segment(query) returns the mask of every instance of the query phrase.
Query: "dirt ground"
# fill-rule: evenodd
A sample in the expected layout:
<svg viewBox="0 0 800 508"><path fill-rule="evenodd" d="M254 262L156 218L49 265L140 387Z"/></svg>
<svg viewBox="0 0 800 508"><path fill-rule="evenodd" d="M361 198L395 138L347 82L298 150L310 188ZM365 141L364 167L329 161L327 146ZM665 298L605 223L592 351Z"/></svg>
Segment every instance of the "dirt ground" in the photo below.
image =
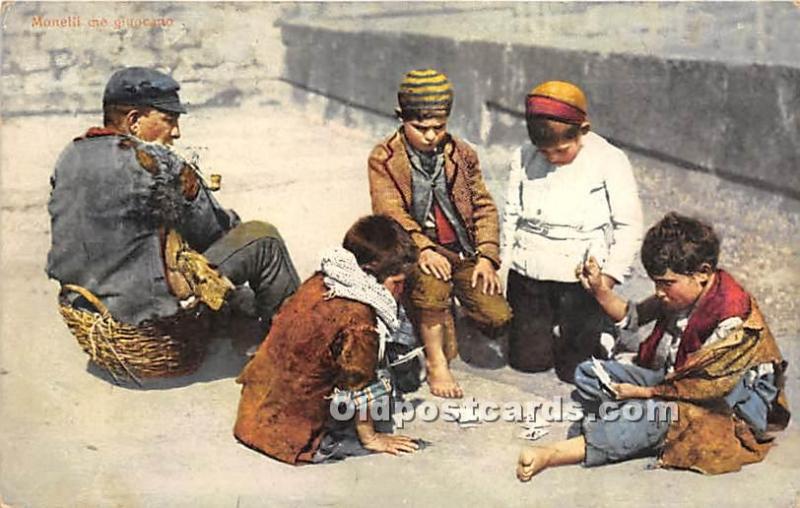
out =
<svg viewBox="0 0 800 508"><path fill-rule="evenodd" d="M446 421L408 423L405 431L434 443L430 448L406 457L371 456L329 465L291 468L237 444L231 432L240 390L233 380L243 362L225 337L213 343L214 352L196 375L139 389L114 385L101 373L87 367L87 360L56 312L56 284L45 277L44 264L49 244L48 179L58 153L69 140L99 120L90 116L60 117L14 117L3 124L0 225L0 494L13 507L109 506L140 507L167 506L439 506L706 506L722 502L730 506L796 506L800 499L800 432L793 422L764 462L727 475L712 477L681 471L650 470L651 460L643 459L600 468L566 467L547 471L527 485L514 479L515 459L523 442L517 424L496 421L466 430ZM276 83L270 99L254 99L238 108L205 109L185 116L179 150L199 152L204 171L224 174L219 199L248 219L267 219L280 227L302 277L312 274L321 249L339 242L348 225L369 210L365 163L371 145L386 133L335 120L323 121L326 104L312 99L304 109L292 102L289 86ZM798 237L799 203L634 155L648 224L671 208L703 216L716 224L724 239L722 262L757 296L790 364L788 390L795 409L800 391L797 302L800 265ZM469 396L493 402L543 400L568 396L570 390L550 373L523 376L508 369L479 369L457 361L457 374ZM502 201L503 163L508 149L495 148L480 152L493 193ZM650 288L639 266L625 293L643 297ZM556 424L542 441L563 438L568 425ZM425 387L416 396L432 401Z"/></svg>

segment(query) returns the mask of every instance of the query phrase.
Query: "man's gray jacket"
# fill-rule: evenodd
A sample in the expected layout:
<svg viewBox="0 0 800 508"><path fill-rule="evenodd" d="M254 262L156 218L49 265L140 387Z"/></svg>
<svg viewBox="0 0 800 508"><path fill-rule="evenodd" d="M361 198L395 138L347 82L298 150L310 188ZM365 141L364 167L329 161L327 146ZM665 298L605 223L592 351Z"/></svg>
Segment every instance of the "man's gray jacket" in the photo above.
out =
<svg viewBox="0 0 800 508"><path fill-rule="evenodd" d="M202 252L238 222L238 217L222 208L197 176L194 168L165 146L140 141L132 137L103 133L91 135L78 138L65 149L58 160L51 181L52 189L48 207L51 219L51 247L47 261L47 274L63 284L76 284L89 290L105 304L116 319L134 324L175 314L179 309L179 302L170 292L166 281L160 234L161 227L176 229L194 250ZM196 196L187 197L186 185L195 185Z"/></svg>

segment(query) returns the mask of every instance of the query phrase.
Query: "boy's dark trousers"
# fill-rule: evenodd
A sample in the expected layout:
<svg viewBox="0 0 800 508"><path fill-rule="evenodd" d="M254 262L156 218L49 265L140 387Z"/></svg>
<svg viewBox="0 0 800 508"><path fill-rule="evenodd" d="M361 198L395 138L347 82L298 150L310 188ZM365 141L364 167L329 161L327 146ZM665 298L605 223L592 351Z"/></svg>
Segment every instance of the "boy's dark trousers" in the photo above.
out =
<svg viewBox="0 0 800 508"><path fill-rule="evenodd" d="M511 270L508 276L507 299L514 313L509 332L509 365L514 369L526 372L541 372L554 367L559 379L573 383L576 366L593 355L605 359L605 353L599 341L602 332L614 330L613 324L594 299L578 282L569 283L531 279ZM554 333L554 327L558 327L558 337Z"/></svg>

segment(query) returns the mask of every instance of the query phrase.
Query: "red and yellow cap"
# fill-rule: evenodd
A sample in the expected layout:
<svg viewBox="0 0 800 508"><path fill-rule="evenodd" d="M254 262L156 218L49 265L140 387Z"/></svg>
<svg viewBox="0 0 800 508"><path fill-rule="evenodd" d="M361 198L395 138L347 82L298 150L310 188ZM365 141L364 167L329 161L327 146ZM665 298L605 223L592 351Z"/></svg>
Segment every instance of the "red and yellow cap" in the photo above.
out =
<svg viewBox="0 0 800 508"><path fill-rule="evenodd" d="M565 123L576 124L581 124L587 120L587 100L582 90L577 86L571 83L562 81L548 81L538 85L529 92L526 101L526 115L531 116L541 116Z"/></svg>

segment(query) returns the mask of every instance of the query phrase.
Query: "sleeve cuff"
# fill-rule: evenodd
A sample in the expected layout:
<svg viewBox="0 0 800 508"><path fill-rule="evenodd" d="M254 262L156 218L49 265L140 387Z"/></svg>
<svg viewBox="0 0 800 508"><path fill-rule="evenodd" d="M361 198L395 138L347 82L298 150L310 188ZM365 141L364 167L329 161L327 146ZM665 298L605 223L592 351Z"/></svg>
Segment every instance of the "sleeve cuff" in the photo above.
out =
<svg viewBox="0 0 800 508"><path fill-rule="evenodd" d="M478 256L486 258L492 262L496 270L501 266L501 262L499 254L500 250L498 244L493 242L483 242L477 246L476 250Z"/></svg>
<svg viewBox="0 0 800 508"><path fill-rule="evenodd" d="M613 278L620 284L624 282L626 276L630 271L628 265L622 265L611 263L607 263L603 268L602 272L607 275Z"/></svg>
<svg viewBox="0 0 800 508"><path fill-rule="evenodd" d="M637 306L630 301L628 301L626 305L626 314L623 319L615 323L616 328L619 330L624 330L630 332L635 332L639 329L638 322L638 315L636 307Z"/></svg>
<svg viewBox="0 0 800 508"><path fill-rule="evenodd" d="M498 261L487 255L482 253L478 253L478 257L484 258L490 261L492 264L495 270L499 270L500 269L500 265Z"/></svg>
<svg viewBox="0 0 800 508"><path fill-rule="evenodd" d="M435 246L434 242L420 231L414 231L409 233L410 234L419 251L421 251L430 248L434 248Z"/></svg>

